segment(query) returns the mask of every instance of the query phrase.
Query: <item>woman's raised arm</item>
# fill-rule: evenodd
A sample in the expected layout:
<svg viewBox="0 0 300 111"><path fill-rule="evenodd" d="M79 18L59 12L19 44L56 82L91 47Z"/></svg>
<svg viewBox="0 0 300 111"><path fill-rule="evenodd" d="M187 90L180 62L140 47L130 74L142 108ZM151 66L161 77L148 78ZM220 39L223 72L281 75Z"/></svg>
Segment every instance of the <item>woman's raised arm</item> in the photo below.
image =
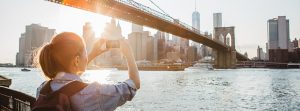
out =
<svg viewBox="0 0 300 111"><path fill-rule="evenodd" d="M120 41L120 46L121 50L125 57L127 61L128 70L128 74L130 79L133 80L134 83L137 89L141 88L140 87L140 81L138 69L136 64L135 59L133 55L132 51L128 43L123 39L121 40Z"/></svg>

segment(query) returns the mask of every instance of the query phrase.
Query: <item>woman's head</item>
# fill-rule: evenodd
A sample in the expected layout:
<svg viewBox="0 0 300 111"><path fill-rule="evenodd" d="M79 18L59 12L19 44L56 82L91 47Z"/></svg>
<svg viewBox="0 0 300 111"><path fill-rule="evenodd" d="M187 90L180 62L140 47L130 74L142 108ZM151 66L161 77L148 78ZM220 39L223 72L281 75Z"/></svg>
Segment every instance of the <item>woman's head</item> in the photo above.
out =
<svg viewBox="0 0 300 111"><path fill-rule="evenodd" d="M82 74L85 70L87 63L87 55L85 47L85 43L83 41L80 36L79 36L74 33L68 32L64 32L55 36L50 43L42 47L40 51L39 50L38 61L40 66L46 77L50 78L48 79L53 79L59 71L60 72L64 72L76 74Z"/></svg>

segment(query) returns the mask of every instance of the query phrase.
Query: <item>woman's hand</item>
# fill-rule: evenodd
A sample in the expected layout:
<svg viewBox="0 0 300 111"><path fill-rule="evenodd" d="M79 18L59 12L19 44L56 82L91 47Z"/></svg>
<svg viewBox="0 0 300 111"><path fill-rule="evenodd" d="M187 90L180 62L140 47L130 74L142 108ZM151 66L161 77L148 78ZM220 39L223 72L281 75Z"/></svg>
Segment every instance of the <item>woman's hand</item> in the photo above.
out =
<svg viewBox="0 0 300 111"><path fill-rule="evenodd" d="M97 40L94 44L92 50L89 55L88 58L88 64L90 62L95 58L108 50L109 49L107 49L104 47L102 46L105 45L105 44L107 40L105 39L100 38L100 39Z"/></svg>

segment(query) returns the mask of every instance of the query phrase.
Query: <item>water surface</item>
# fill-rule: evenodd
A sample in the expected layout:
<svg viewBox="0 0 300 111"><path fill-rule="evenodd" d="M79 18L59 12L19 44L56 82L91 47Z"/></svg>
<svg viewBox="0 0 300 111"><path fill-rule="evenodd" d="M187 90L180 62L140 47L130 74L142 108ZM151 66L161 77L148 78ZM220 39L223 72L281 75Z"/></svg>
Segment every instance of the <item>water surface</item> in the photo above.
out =
<svg viewBox="0 0 300 111"><path fill-rule="evenodd" d="M205 70L191 71L181 71L177 72L173 71L140 71L141 83L141 88L133 100L118 108L117 110L122 111L126 110L133 111L155 111L159 110L164 111L176 111L215 110L239 111L244 110L263 110L300 111L300 69L229 69L227 70L219 70L209 71ZM0 74L1 74L13 79L13 83L10 88L18 90L34 96L36 88L45 80L41 75L39 70L35 69L30 72L22 72L17 68L0 68ZM114 83L125 80L128 76L126 71L106 70L89 70L83 77L86 82L90 82L97 81L103 83Z"/></svg>

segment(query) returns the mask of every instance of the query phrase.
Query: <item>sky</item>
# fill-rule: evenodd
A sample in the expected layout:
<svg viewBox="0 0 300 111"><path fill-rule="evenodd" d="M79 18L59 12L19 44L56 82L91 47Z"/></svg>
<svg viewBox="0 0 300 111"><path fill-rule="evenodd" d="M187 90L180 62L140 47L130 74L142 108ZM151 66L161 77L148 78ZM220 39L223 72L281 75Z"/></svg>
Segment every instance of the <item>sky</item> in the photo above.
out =
<svg viewBox="0 0 300 111"><path fill-rule="evenodd" d="M200 12L200 21L201 31L205 31L212 32L213 28L213 13L219 12L222 13L223 26L235 26L236 46L237 51L242 53L247 52L250 58L256 56L256 50L258 45L264 48L267 41L267 20L281 16L286 16L290 21L290 39L292 40L300 38L300 0L196 0L197 11ZM65 31L70 31L82 35L82 27L85 22L91 22L97 37L100 36L106 23L110 21L110 17L92 13L69 7L56 4L42 0L0 0L0 45L1 43L0 52L0 63L15 63L15 56L18 51L20 34L25 32L25 26L33 23L54 29L59 33ZM191 25L192 23L192 14L195 9L195 0L151 0L154 2L167 13L174 18L178 18L179 20ZM123 36L127 36L131 31L131 23L120 21ZM149 0L134 0L152 8L158 10ZM155 29L145 28L143 30L148 30L155 34Z"/></svg>

